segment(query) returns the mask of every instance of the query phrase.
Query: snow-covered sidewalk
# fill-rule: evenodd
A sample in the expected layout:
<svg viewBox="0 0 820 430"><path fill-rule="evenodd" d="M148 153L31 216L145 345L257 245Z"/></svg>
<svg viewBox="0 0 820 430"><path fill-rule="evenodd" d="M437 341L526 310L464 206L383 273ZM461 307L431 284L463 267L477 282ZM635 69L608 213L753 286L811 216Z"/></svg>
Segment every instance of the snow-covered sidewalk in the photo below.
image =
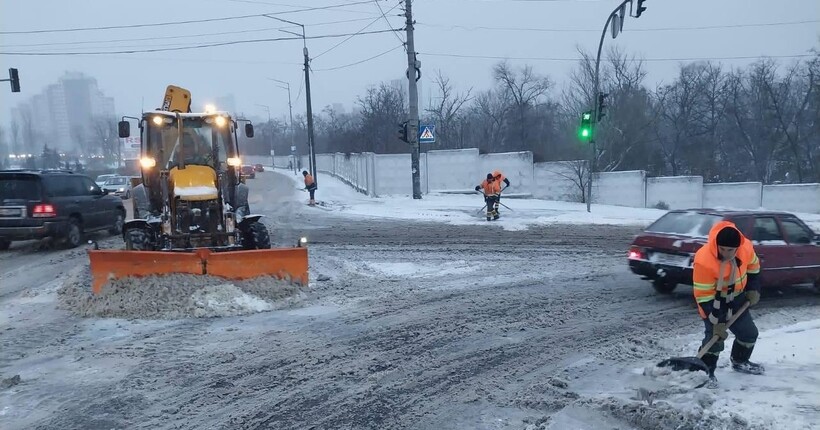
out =
<svg viewBox="0 0 820 430"><path fill-rule="evenodd" d="M319 186L315 200L324 203L324 207L342 215L424 221L444 222L454 225L465 225L484 224L501 226L506 230L523 230L533 227L555 224L586 224L647 226L664 214L664 210L593 204L590 212L586 212L586 204L543 200L531 198L503 198L502 203L508 207L500 207L501 219L488 223L481 208L485 204L480 193L473 195L433 193L424 195L422 199L416 201L409 196L391 196L372 198L358 192L338 178L320 172L318 179ZM820 233L820 214L796 214L816 231ZM279 169L276 171L293 180L296 188L303 188L302 178ZM304 193L305 202L308 196Z"/></svg>

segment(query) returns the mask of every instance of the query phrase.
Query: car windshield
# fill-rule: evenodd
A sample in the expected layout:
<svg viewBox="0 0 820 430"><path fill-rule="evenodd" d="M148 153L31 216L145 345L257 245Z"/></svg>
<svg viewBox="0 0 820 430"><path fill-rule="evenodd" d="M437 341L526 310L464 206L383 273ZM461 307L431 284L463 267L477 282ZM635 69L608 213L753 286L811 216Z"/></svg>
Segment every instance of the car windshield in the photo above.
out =
<svg viewBox="0 0 820 430"><path fill-rule="evenodd" d="M115 178L110 178L106 180L105 185L123 185L127 182L125 177L113 177Z"/></svg>
<svg viewBox="0 0 820 430"><path fill-rule="evenodd" d="M0 201L7 200L15 200L19 199L26 200L35 200L40 198L40 192L39 181L33 176L29 177L13 176L11 177L0 177Z"/></svg>
<svg viewBox="0 0 820 430"><path fill-rule="evenodd" d="M695 212L669 212L657 220L647 228L647 232L661 233L682 235L694 237L707 237L712 226L723 218L717 215L702 214Z"/></svg>
<svg viewBox="0 0 820 430"><path fill-rule="evenodd" d="M112 175L101 175L96 178L96 182L104 182L108 179L112 177Z"/></svg>
<svg viewBox="0 0 820 430"><path fill-rule="evenodd" d="M155 124L152 117L148 122L147 152L155 156L157 165L169 168L178 165L180 157L188 164L214 166L212 143L216 140L218 153L218 162L225 162L228 157L234 156L230 143L230 128L228 123L221 127L216 125L215 116L189 118L183 116L181 133L175 118L168 116L158 116L165 121L160 125Z"/></svg>

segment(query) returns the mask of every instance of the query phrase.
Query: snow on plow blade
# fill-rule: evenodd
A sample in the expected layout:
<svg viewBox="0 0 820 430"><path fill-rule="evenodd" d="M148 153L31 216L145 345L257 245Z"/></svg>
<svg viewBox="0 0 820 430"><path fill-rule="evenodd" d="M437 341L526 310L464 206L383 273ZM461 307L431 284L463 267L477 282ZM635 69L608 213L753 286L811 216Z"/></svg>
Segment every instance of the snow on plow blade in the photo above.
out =
<svg viewBox="0 0 820 430"><path fill-rule="evenodd" d="M242 280L262 276L271 276L304 286L308 285L308 261L307 248L288 248L215 252L204 248L188 252L102 250L88 250L93 281L92 290L94 294L100 293L107 281L131 276L135 277L170 274L174 273L217 276L229 279Z"/></svg>

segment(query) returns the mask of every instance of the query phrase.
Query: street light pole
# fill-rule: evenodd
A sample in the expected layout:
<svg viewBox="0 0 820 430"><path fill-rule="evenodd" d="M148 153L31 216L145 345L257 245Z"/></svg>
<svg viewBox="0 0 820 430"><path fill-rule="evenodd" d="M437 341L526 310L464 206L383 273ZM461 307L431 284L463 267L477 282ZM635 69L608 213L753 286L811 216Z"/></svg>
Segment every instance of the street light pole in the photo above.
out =
<svg viewBox="0 0 820 430"><path fill-rule="evenodd" d="M312 110L310 86L310 61L308 48L306 46L306 41L305 28L303 24L298 23L280 18L272 15L262 15L269 18L301 27L301 34L284 30L280 31L302 37L303 43L304 67L305 77L306 109L308 132L309 162L311 174L313 175L314 183L318 185L318 175L316 169L316 165L314 139L314 128Z"/></svg>
<svg viewBox="0 0 820 430"><path fill-rule="evenodd" d="M272 162L272 169L275 165L274 154L274 143L272 137L272 126L269 106L260 104L255 105L265 108L268 118L268 123L269 133L268 138L269 142L270 154Z"/></svg>
<svg viewBox="0 0 820 430"><path fill-rule="evenodd" d="M289 129L290 127L291 141L291 147L294 148L295 146L295 131L293 123L292 106L291 97L291 93L290 84L287 82L271 78L266 79L282 83L286 85L286 87L278 86L279 88L286 89L288 93L288 98L289 114L290 124Z"/></svg>

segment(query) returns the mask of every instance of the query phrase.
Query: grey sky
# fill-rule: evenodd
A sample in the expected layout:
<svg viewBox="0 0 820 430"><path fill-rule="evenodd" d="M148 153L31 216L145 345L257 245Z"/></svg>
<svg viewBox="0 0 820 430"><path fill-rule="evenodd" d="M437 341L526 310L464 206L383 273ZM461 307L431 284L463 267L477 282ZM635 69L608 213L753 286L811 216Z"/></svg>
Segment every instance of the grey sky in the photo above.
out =
<svg viewBox="0 0 820 430"><path fill-rule="evenodd" d="M118 115L139 113L143 98L146 111L157 107L167 84L177 84L192 90L195 104L201 105L223 94L235 94L238 110L257 117L266 115L258 104L269 105L275 118L287 114L287 93L265 77L290 81L295 99L302 81L302 42L292 40L235 45L193 50L119 55L32 56L0 55L0 75L9 67L19 68L23 92L11 95L5 82L0 84L0 114L6 123L11 107L53 83L67 70L84 72L96 78L102 91L116 99ZM431 89L429 78L439 68L460 88L487 89L491 84L491 66L499 60L426 55L431 54L502 57L577 58L576 47L595 49L604 20L618 1L415 0L413 7L417 22L416 43L424 71L423 100ZM604 46L618 44L631 53L651 59L800 55L820 46L820 22L748 27L738 25L820 20L820 0L765 1L761 0L646 0L647 12L639 19L628 18L622 35L615 42L608 36ZM281 12L357 1L353 0L197 0L128 2L105 0L0 0L0 32L139 24ZM263 38L292 37L278 30L287 24L263 17L246 19L170 26L38 34L0 34L0 52L102 51L157 48ZM322 55L344 38L307 40L315 72L311 78L314 111L334 102L349 108L370 84L404 78L406 56L401 48L356 66L329 71L324 70L360 61L399 46L399 40L390 33L357 36ZM342 8L282 14L282 18L306 24L308 36L356 32L376 20L366 31L388 29L374 1ZM561 85L573 65L572 61L510 60L514 64L529 64ZM678 61L651 61L646 64L650 85L673 79ZM400 6L386 14L394 29L403 27ZM480 29L474 27L554 29L563 31L539 31ZM663 30L671 27L736 26L693 30ZM398 4L399 0L378 1L385 13ZM304 91L294 106L294 113L304 112ZM726 66L744 65L753 60L721 60ZM228 32L233 34L187 37L183 36ZM164 39L115 42L111 40L162 38ZM337 24L310 25L348 20Z"/></svg>

